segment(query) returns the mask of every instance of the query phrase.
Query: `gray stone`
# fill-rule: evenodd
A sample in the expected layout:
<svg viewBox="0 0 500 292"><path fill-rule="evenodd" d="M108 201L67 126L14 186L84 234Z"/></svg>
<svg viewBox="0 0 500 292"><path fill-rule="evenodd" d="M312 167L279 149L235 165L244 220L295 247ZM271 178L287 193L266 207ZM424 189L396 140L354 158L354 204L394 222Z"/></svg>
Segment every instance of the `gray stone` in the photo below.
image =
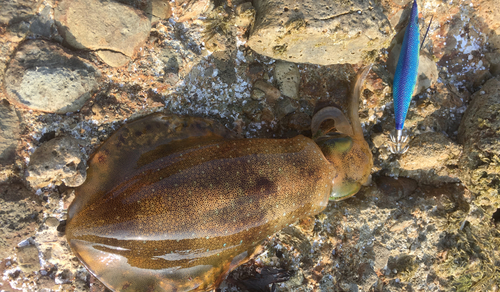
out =
<svg viewBox="0 0 500 292"><path fill-rule="evenodd" d="M2 0L4 1L0 1L0 25L6 25L14 19L18 18L22 18L34 14L36 9L43 0L24 0L8 1Z"/></svg>
<svg viewBox="0 0 500 292"><path fill-rule="evenodd" d="M290 98L294 99L298 99L298 95L300 82L300 74L297 65L293 63L282 61L277 61L275 65L274 72L274 76L276 80L280 90L281 94Z"/></svg>
<svg viewBox="0 0 500 292"><path fill-rule="evenodd" d="M253 23L255 18L255 14L256 12L254 8L251 3L252 2L246 2L237 6L235 10L236 12L236 16L234 22L236 26L243 27L247 27Z"/></svg>
<svg viewBox="0 0 500 292"><path fill-rule="evenodd" d="M33 18L30 24L29 30L34 34L46 37L46 38L50 38L56 33L55 22L51 16L51 12L52 8L47 5L43 9L40 13Z"/></svg>
<svg viewBox="0 0 500 292"><path fill-rule="evenodd" d="M54 16L60 32L66 42L71 46L77 49L106 50L119 52L129 57L133 56L135 51L144 43L148 36L152 24L144 12L123 4L110 1L88 0L64 0L59 2L55 10Z"/></svg>
<svg viewBox="0 0 500 292"><path fill-rule="evenodd" d="M19 118L16 112L12 106L10 106L6 100L1 100L0 103L0 164L6 164L13 163L14 161L16 150L20 135L19 122Z"/></svg>
<svg viewBox="0 0 500 292"><path fill-rule="evenodd" d="M253 90L259 90L265 93L265 97L267 102L274 105L281 95L280 91L269 83L261 79L259 79L254 83Z"/></svg>
<svg viewBox="0 0 500 292"><path fill-rule="evenodd" d="M28 175L26 179L30 182L31 186L36 189L47 186L51 183L59 185L63 182L70 187L76 187L80 185L85 181L86 175L86 161L80 147L84 142L68 136L57 137L42 144L33 154L30 159L30 163L28 167Z"/></svg>
<svg viewBox="0 0 500 292"><path fill-rule="evenodd" d="M291 113L292 113L298 109L298 107L291 99L287 97L283 97L277 101L275 106L275 110L277 114L277 117L279 120Z"/></svg>
<svg viewBox="0 0 500 292"><path fill-rule="evenodd" d="M375 133L371 135L372 143L374 144L375 148L379 148L383 146L386 142L387 141L387 137L383 134L381 133L375 134Z"/></svg>
<svg viewBox="0 0 500 292"><path fill-rule="evenodd" d="M105 50L100 50L95 53L105 62L105 63L113 67L121 67L126 65L131 59L123 54L111 51Z"/></svg>
<svg viewBox="0 0 500 292"><path fill-rule="evenodd" d="M43 212L42 205L39 199L33 193L26 189L24 185L19 182L13 182L12 179L7 184L0 184L0 204L1 208L0 215L0 259L4 259L11 256L21 240L35 236L37 230L40 226L40 216Z"/></svg>
<svg viewBox="0 0 500 292"><path fill-rule="evenodd" d="M400 157L399 161L400 167L400 175L414 179L424 184L437 184L445 182L459 182L458 174L456 168L461 151L461 147L455 143L450 138L439 132L428 132L419 135L410 141L408 151Z"/></svg>
<svg viewBox="0 0 500 292"><path fill-rule="evenodd" d="M147 6L145 10L149 17L152 22L156 22L161 20L163 19L167 19L171 16L172 12L171 6L170 5L167 0L151 0L153 1L148 1Z"/></svg>
<svg viewBox="0 0 500 292"><path fill-rule="evenodd" d="M388 259L391 253L390 252L387 248L382 245L378 243L374 245L373 249L375 257L373 269L374 268L375 271L378 271L382 269L387 265Z"/></svg>
<svg viewBox="0 0 500 292"><path fill-rule="evenodd" d="M292 62L326 65L348 63L359 63L366 59L371 59L381 48L386 46L391 36L391 30L389 22L378 4L360 0L346 1L320 1L308 0L299 2L290 0L260 0L253 2L256 10L256 19L248 43L250 47L258 53L274 58Z"/></svg>
<svg viewBox="0 0 500 292"><path fill-rule="evenodd" d="M17 259L19 264L19 266L24 273L30 273L35 272L40 270L41 265L40 267L39 253L36 245L32 244L27 244L20 247L16 248Z"/></svg>
<svg viewBox="0 0 500 292"><path fill-rule="evenodd" d="M57 218L53 217L48 217L47 219L46 217L45 223L47 226L55 228L56 227L60 224L59 220Z"/></svg>
<svg viewBox="0 0 500 292"><path fill-rule="evenodd" d="M500 186L500 120L498 117L500 114L500 78L492 78L477 92L472 95L470 104L463 116L459 129L459 142L463 143L464 147L462 155L459 161L460 175L463 182L473 193L480 195L478 204L492 213L500 206L500 198L499 194Z"/></svg>
<svg viewBox="0 0 500 292"><path fill-rule="evenodd" d="M257 88L253 88L251 92L251 98L255 100L261 100L266 96L265 92Z"/></svg>
<svg viewBox="0 0 500 292"><path fill-rule="evenodd" d="M180 55L177 51L170 47L166 47L161 49L161 54L159 55L159 59L165 64L164 71L165 73L169 73L178 74L179 72L179 68L183 63L182 57Z"/></svg>
<svg viewBox="0 0 500 292"><path fill-rule="evenodd" d="M91 64L78 57L72 55L59 45L41 40L25 42L18 50L8 66L5 76L5 87L7 96L11 101L31 109L59 113L65 113L79 110L90 97L92 91L97 88L97 78L101 75Z"/></svg>
<svg viewBox="0 0 500 292"><path fill-rule="evenodd" d="M406 170L432 169L446 164L446 161L452 158L456 158L460 153L460 147L442 133L432 132L428 132L417 136L410 142L410 146L407 152L403 154L400 160L401 167Z"/></svg>

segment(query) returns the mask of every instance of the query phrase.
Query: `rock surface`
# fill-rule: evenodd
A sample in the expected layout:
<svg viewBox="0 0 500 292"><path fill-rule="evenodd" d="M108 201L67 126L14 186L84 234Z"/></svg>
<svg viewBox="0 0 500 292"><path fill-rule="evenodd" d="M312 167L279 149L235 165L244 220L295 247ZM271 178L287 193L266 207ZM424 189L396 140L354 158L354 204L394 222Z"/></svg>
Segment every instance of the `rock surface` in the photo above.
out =
<svg viewBox="0 0 500 292"><path fill-rule="evenodd" d="M24 273L38 272L40 269L39 252L33 240L20 246L16 248L16 253L18 262L21 269Z"/></svg>
<svg viewBox="0 0 500 292"><path fill-rule="evenodd" d="M151 0L153 1L149 1L145 10L147 14L152 22L156 22L164 19L168 19L172 14L172 10L170 5L167 0Z"/></svg>
<svg viewBox="0 0 500 292"><path fill-rule="evenodd" d="M117 52L122 54L128 57L132 57L137 50L145 41L149 33L151 27L151 23L145 13L141 11L120 3L112 1L84 0L65 0L59 2L54 14L59 29L65 41L71 46L77 49L106 50Z"/></svg>
<svg viewBox="0 0 500 292"><path fill-rule="evenodd" d="M390 39L391 29L389 23L380 6L363 1L337 1L333 2L308 0L299 2L288 0L260 0L254 2L256 13L256 19L248 43L251 48L260 54L290 62L326 65L348 63L358 63L371 58L374 53L387 44Z"/></svg>
<svg viewBox="0 0 500 292"><path fill-rule="evenodd" d="M17 147L20 136L19 118L14 108L5 100L0 100L0 164L8 164L13 162Z"/></svg>
<svg viewBox="0 0 500 292"><path fill-rule="evenodd" d="M220 288L222 292L244 292L231 279L245 278L247 282L255 281L264 265L295 273L289 281L277 284L277 291L498 291L500 284L498 269L500 254L500 215L497 198L497 132L495 118L499 111L492 95L498 81L483 82L500 73L500 39L498 33L500 14L496 0L446 1L429 0L420 5L422 28L434 17L424 49L433 57L426 60L437 64L438 79L429 89L413 97L405 127L410 137L410 148L405 155L393 155L387 149L388 136L394 129L391 82L388 67L388 45L369 58L374 65L361 96L359 110L365 138L370 144L374 159L373 183L348 200L330 203L325 212L286 228L263 242L264 251L252 262L235 270ZM74 197L74 190L61 182L56 164L48 165L53 174L52 183L33 192L25 189L30 163L37 157L33 154L56 137L74 137L84 141L72 155L83 161L124 122L158 111L211 118L234 130L242 138L284 138L299 135L311 136L310 125L312 115L324 106L337 106L346 113L352 82L361 65L332 65L296 64L300 78L297 100L282 95L275 71L277 60L256 53L247 44L254 9L249 1L190 1L170 1L172 18L155 20L148 38L133 59L116 51L102 49L92 52L74 52L70 54L87 54L104 77L95 93L77 112L62 114L46 113L19 106L15 110L20 122L20 131L14 160L0 169L0 209L0 286L2 290L51 291L105 291L105 287L83 267L70 250L63 232L67 209ZM38 22L45 39L62 43L63 37L52 26L54 1L46 1L36 8L36 1L10 0L7 6L19 8L19 13L0 13L9 19L0 25L0 77L27 35L30 42L41 37L33 25ZM403 32L409 10L409 1L378 1L395 31ZM15 255L16 247L27 239L35 241L41 266L38 272L25 271ZM116 68L101 63L97 55L107 52L126 58L128 65ZM118 0L136 9L148 12L148 0ZM284 17L296 13L295 6L280 7ZM459 132L460 122L470 101L474 114L468 112ZM463 154L456 136L465 137ZM276 23L273 29L282 31L285 24ZM328 19L312 23L321 23L328 30ZM335 5L350 5L349 1L341 1ZM354 43L354 58L360 56ZM295 29L302 30L299 20ZM315 10L318 15L327 10ZM349 14L337 18L355 17ZM0 100L6 98L2 90Z"/></svg>
<svg viewBox="0 0 500 292"><path fill-rule="evenodd" d="M72 187L76 187L80 185L85 181L86 175L86 162L83 154L80 148L84 142L71 137L64 136L55 138L43 143L40 147L36 149L32 156L28 169L28 174L27 179L34 189L42 188L52 183L59 185L64 182L66 186Z"/></svg>
<svg viewBox="0 0 500 292"><path fill-rule="evenodd" d="M22 0L20 1L2 1L0 12L0 24L4 25L9 23L14 19L24 18L25 17L34 14L37 7L43 1L39 0Z"/></svg>
<svg viewBox="0 0 500 292"><path fill-rule="evenodd" d="M30 23L29 29L32 34L42 36L46 38L50 38L56 34L56 28L54 20L51 16L52 12L52 6L46 5L38 14L34 16Z"/></svg>
<svg viewBox="0 0 500 292"><path fill-rule="evenodd" d="M0 184L0 203L2 207L0 214L0 232L3 236L0 236L0 260L10 256L15 252L14 248L22 241L35 235L36 229L40 222L42 211L40 204L40 199L35 197L33 193L29 191L19 182L11 182L7 184Z"/></svg>
<svg viewBox="0 0 500 292"><path fill-rule="evenodd" d="M96 52L96 53L105 63L113 67L121 67L127 64L130 60L130 58L120 53L115 52L106 50L100 50Z"/></svg>
<svg viewBox="0 0 500 292"><path fill-rule="evenodd" d="M98 84L99 72L91 64L76 56L70 54L63 48L57 44L39 40L24 42L9 64L5 76L5 84L6 94L11 101L34 110L59 113L65 113L79 110L90 97L92 91L96 89Z"/></svg>
<svg viewBox="0 0 500 292"><path fill-rule="evenodd" d="M428 184L437 184L445 182L459 182L457 169L458 159L461 153L461 147L443 134L435 132L429 132L418 135L410 142L408 151L400 157L399 162L401 170L400 175L414 179L421 183Z"/></svg>
<svg viewBox="0 0 500 292"><path fill-rule="evenodd" d="M500 206L500 121L499 117L500 113L500 78L492 78L479 91L472 95L471 102L464 115L459 130L459 140L464 146L464 150L460 159L461 173L461 178L465 185L473 192L481 195L479 203L492 215Z"/></svg>
<svg viewBox="0 0 500 292"><path fill-rule="evenodd" d="M292 99L298 99L299 88L300 82L300 75L299 70L296 64L282 61L275 62L274 75L277 82L282 95L286 96Z"/></svg>

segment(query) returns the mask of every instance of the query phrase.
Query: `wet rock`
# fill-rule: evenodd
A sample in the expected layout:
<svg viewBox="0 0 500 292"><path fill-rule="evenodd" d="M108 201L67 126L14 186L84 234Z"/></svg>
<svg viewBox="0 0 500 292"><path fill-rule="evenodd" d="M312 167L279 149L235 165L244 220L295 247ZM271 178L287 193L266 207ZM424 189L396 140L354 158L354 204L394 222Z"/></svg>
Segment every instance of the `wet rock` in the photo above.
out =
<svg viewBox="0 0 500 292"><path fill-rule="evenodd" d="M251 94L251 98L255 100L262 100L265 96L266 94L261 89L257 88L253 88Z"/></svg>
<svg viewBox="0 0 500 292"><path fill-rule="evenodd" d="M110 66L115 67L121 67L126 65L131 59L128 57L120 53L115 52L106 50L101 50L96 52L96 53L104 62Z"/></svg>
<svg viewBox="0 0 500 292"><path fill-rule="evenodd" d="M464 184L474 193L480 195L479 204L486 208L492 214L496 209L500 207L500 199L499 195L500 185L500 120L498 116L500 113L500 78L493 78L486 82L479 92L473 93L469 106L465 112L459 128L459 142L463 143L464 147L462 155L459 162L460 170L460 176Z"/></svg>
<svg viewBox="0 0 500 292"><path fill-rule="evenodd" d="M56 32L55 22L51 16L52 8L48 5L43 8L41 12L34 17L31 22L29 29L31 33L48 38L51 38Z"/></svg>
<svg viewBox="0 0 500 292"><path fill-rule="evenodd" d="M55 279L55 283L57 284L61 284L70 283L71 281L74 277L73 273L68 269L64 269L62 272L57 274Z"/></svg>
<svg viewBox="0 0 500 292"><path fill-rule="evenodd" d="M27 16L35 14L36 9L42 1L40 0L21 0L17 1L2 1L1 5L0 14L0 25L7 25L11 20L16 19L23 18Z"/></svg>
<svg viewBox="0 0 500 292"><path fill-rule="evenodd" d="M14 18L11 20L6 28L6 32L5 36L3 36L6 40L11 42L18 43L24 40L28 34L30 29L30 22L33 18L33 15L29 15L18 18Z"/></svg>
<svg viewBox="0 0 500 292"><path fill-rule="evenodd" d="M215 64L218 71L216 76L220 77L223 82L227 84L232 84L236 82L235 65L234 61L231 58L227 51L222 52L218 51L213 54ZM232 49L227 48L229 52Z"/></svg>
<svg viewBox="0 0 500 292"><path fill-rule="evenodd" d="M177 51L170 47L166 47L161 49L161 54L159 55L159 59L165 64L164 71L165 74L172 73L177 75L179 72L179 68L183 63L183 61L181 57L178 53Z"/></svg>
<svg viewBox="0 0 500 292"><path fill-rule="evenodd" d="M116 2L111 1L85 0L64 0L59 2L54 14L58 28L65 41L71 46L77 49L106 50L117 52L122 54L128 57L132 57L137 50L145 41L149 34L151 26L151 22L143 11L137 10L129 6Z"/></svg>
<svg viewBox="0 0 500 292"><path fill-rule="evenodd" d="M19 266L24 273L30 273L35 272L40 270L41 265L40 267L39 253L37 248L33 241L28 240L23 243L18 247L16 249L16 253Z"/></svg>
<svg viewBox="0 0 500 292"><path fill-rule="evenodd" d="M261 115L262 109L260 106L258 101L254 100L248 102L243 105L242 110L248 118L255 121L259 121Z"/></svg>
<svg viewBox="0 0 500 292"><path fill-rule="evenodd" d="M236 17L234 21L237 26L243 27L247 27L253 23L255 18L255 14L256 12L254 7L253 7L251 2L246 2L241 4L236 7Z"/></svg>
<svg viewBox="0 0 500 292"><path fill-rule="evenodd" d="M453 141L441 133L433 132L428 132L417 136L410 142L410 146L407 152L401 157L400 162L402 168L406 170L431 169L444 164L449 160L457 157L460 153L460 147L452 142Z"/></svg>
<svg viewBox="0 0 500 292"><path fill-rule="evenodd" d="M494 53L486 53L485 55L487 59L490 64L490 71L492 75L496 77L500 75L500 53L496 52Z"/></svg>
<svg viewBox="0 0 500 292"><path fill-rule="evenodd" d="M275 110L277 115L277 118L280 120L287 115L296 111L298 107L295 102L293 102L290 98L286 97L285 97L278 100L275 106Z"/></svg>
<svg viewBox="0 0 500 292"><path fill-rule="evenodd" d="M210 6L211 1L209 0L201 0L197 1L186 1L188 2L180 1L178 2L181 9L179 15L181 16L176 20L179 22L183 22L195 19L197 19L200 15L208 10Z"/></svg>
<svg viewBox="0 0 500 292"><path fill-rule="evenodd" d="M302 132L310 130L311 126L311 117L308 115L304 113L299 112L292 115L290 117L287 124L289 128Z"/></svg>
<svg viewBox="0 0 500 292"><path fill-rule="evenodd" d="M20 183L16 182L11 182L7 184L0 184L0 223L0 261L5 258L12 255L17 244L26 239L35 235L36 229L38 228L42 210L37 198Z"/></svg>
<svg viewBox="0 0 500 292"><path fill-rule="evenodd" d="M484 22L488 24L488 28L495 32L498 35L500 35L500 7L497 5L498 3L492 0L481 0L474 4L474 5L482 9L477 9L477 16L481 18Z"/></svg>
<svg viewBox="0 0 500 292"><path fill-rule="evenodd" d="M251 48L260 54L290 62L326 65L344 63L358 63L368 58L372 58L373 54L386 45L390 37L390 24L379 5L363 1L345 2L341 1L329 2L320 2L311 0L298 2L290 0L261 0L253 2L256 12L256 19L248 43Z"/></svg>
<svg viewBox="0 0 500 292"><path fill-rule="evenodd" d="M396 178L383 176L378 176L374 178L380 192L383 194L383 200L379 201L380 207L388 207L387 203L391 202L395 202L407 197L411 195L416 189L418 184L415 180L403 177Z"/></svg>
<svg viewBox="0 0 500 292"><path fill-rule="evenodd" d="M375 256L374 265L373 267L375 271L378 271L384 268L387 264L389 257L391 253L390 252L387 248L380 244L375 244L373 248L373 251Z"/></svg>
<svg viewBox="0 0 500 292"><path fill-rule="evenodd" d="M30 182L31 186L36 189L44 187L52 183L59 185L63 182L68 186L72 187L76 187L80 185L85 181L86 175L86 162L80 147L83 141L67 136L61 136L43 143L33 154L28 169L28 175L26 179Z"/></svg>
<svg viewBox="0 0 500 292"><path fill-rule="evenodd" d="M55 228L58 226L59 226L60 223L58 219L54 217L48 217L47 219L46 217L45 224L50 227Z"/></svg>
<svg viewBox="0 0 500 292"><path fill-rule="evenodd" d="M40 40L25 42L19 49L9 64L5 76L5 89L9 100L31 109L49 112L60 113L78 111L90 97L92 91L97 88L97 81L100 75L98 71L91 64L76 56L72 55L60 45Z"/></svg>
<svg viewBox="0 0 500 292"><path fill-rule="evenodd" d="M290 98L294 99L298 99L298 95L300 82L300 75L299 70L296 64L288 62L282 61L277 61L275 65L274 71L274 75L280 89L281 94Z"/></svg>
<svg viewBox="0 0 500 292"><path fill-rule="evenodd" d="M145 10L149 17L152 22L156 22L161 20L164 19L168 19L172 14L172 10L170 5L167 0L151 0L153 1L148 1L147 6Z"/></svg>
<svg viewBox="0 0 500 292"><path fill-rule="evenodd" d="M400 157L399 163L402 171L402 175L412 178L422 183L429 184L443 182L458 182L458 174L456 170L459 156L461 152L461 147L443 134L436 132L428 132L417 136L410 142L408 151Z"/></svg>
<svg viewBox="0 0 500 292"><path fill-rule="evenodd" d="M0 103L0 164L9 164L14 162L15 155L17 146L19 139L20 134L19 123L19 118L14 108L5 100L1 100Z"/></svg>
<svg viewBox="0 0 500 292"><path fill-rule="evenodd" d="M375 148L380 148L386 143L387 139L386 135L385 135L381 133L375 133L371 135L372 143L374 144Z"/></svg>
<svg viewBox="0 0 500 292"><path fill-rule="evenodd" d="M265 93L265 97L267 102L274 105L281 95L280 91L269 83L263 80L259 79L254 83L253 90L259 90Z"/></svg>

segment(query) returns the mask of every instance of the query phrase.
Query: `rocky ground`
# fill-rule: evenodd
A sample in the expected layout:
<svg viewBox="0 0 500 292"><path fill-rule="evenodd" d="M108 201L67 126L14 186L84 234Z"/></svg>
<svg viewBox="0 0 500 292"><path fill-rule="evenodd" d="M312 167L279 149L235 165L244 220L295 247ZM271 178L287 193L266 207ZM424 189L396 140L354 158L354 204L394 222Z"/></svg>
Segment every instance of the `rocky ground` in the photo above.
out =
<svg viewBox="0 0 500 292"><path fill-rule="evenodd" d="M265 250L251 266L272 266L295 272L291 279L278 285L277 291L497 291L500 287L500 196L500 9L494 0L419 1L422 36L431 17L435 16L421 54L417 90L405 124L410 136L409 151L397 156L388 151L389 135L394 128L391 83L410 8L407 1L309 1L267 0L243 1L135 0L109 1L87 0L0 0L0 269L1 291L101 291L106 288L87 272L70 251L61 228L76 187L86 179L86 161L93 151L124 122L156 111L207 117L217 120L243 137L288 137L311 134L309 129L312 113L325 106L334 105L346 109L350 85L359 67L374 63L363 93L360 114L366 137L374 154L373 182L351 199L331 203L323 213L288 227L264 242ZM230 278L240 280L252 274L245 265L232 273ZM220 287L224 291L245 291L229 280Z"/></svg>

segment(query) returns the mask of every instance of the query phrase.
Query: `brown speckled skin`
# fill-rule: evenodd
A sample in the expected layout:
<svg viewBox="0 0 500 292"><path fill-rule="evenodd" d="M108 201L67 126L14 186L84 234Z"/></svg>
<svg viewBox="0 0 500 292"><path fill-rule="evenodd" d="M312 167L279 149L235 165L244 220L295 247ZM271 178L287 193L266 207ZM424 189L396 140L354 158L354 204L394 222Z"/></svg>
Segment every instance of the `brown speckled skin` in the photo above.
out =
<svg viewBox="0 0 500 292"><path fill-rule="evenodd" d="M206 119L156 114L125 125L114 134L98 149L89 162L88 177L85 183L77 189L75 200L69 208L66 235L72 249L89 270L107 286L116 291L173 291L206 290L217 286L228 271L250 257L263 239L299 219L321 212L327 205L332 188L332 178L339 176L333 164L328 162L315 142L303 136L287 139L233 139L227 131Z"/></svg>
<svg viewBox="0 0 500 292"><path fill-rule="evenodd" d="M116 291L204 291L218 286L228 271L245 261L257 251L262 240L291 223L324 210L329 200L343 199L356 193L362 184L368 181L372 165L372 157L356 113L362 84L369 71L368 67L358 72L349 108L352 133L331 133L327 129L314 141L303 136L287 139L234 139L231 133L218 124L206 119L156 114L125 125L109 138L90 159L86 182L76 190L76 198L69 208L66 235L71 248L88 269L107 286Z"/></svg>

